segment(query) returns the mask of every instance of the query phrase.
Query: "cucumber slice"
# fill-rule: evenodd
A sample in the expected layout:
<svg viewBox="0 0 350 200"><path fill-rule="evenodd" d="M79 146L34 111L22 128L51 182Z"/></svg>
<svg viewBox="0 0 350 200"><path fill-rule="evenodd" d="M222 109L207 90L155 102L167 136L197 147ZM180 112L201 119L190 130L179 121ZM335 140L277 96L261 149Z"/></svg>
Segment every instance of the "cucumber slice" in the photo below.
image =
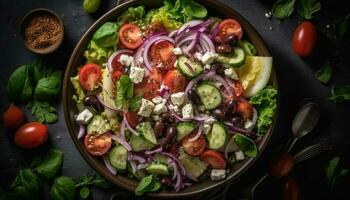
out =
<svg viewBox="0 0 350 200"><path fill-rule="evenodd" d="M245 61L245 53L243 49L239 47L234 47L234 53L233 55L229 57L221 55L219 55L216 59L216 61L222 63L230 65L232 67L239 67L243 65Z"/></svg>
<svg viewBox="0 0 350 200"><path fill-rule="evenodd" d="M167 165L168 164L167 160L169 158L165 156L160 154L156 154L153 158L155 162L165 164Z"/></svg>
<svg viewBox="0 0 350 200"><path fill-rule="evenodd" d="M133 135L132 135L130 139L130 144L132 147L133 151L138 152L138 151L149 150L153 147L154 147L154 144L151 143L142 137L137 136Z"/></svg>
<svg viewBox="0 0 350 200"><path fill-rule="evenodd" d="M160 163L153 163L147 167L146 170L149 174L154 174L165 175L169 175L169 170L167 165Z"/></svg>
<svg viewBox="0 0 350 200"><path fill-rule="evenodd" d="M221 104L222 100L222 96L220 90L214 85L210 83L204 83L197 86L196 90L201 100L201 101L206 109L207 110L212 110L216 108Z"/></svg>
<svg viewBox="0 0 350 200"><path fill-rule="evenodd" d="M119 145L117 146L112 148L109 153L109 160L112 166L119 170L125 170L127 167L127 161L128 153L127 149L122 146L123 145Z"/></svg>
<svg viewBox="0 0 350 200"><path fill-rule="evenodd" d="M214 122L212 126L212 128L211 132L207 135L207 139L209 143L209 148L212 149L218 149L222 147L223 147L226 142L227 136L227 131L223 124L222 124L219 122Z"/></svg>
<svg viewBox="0 0 350 200"><path fill-rule="evenodd" d="M252 44L247 41L242 39L243 40L241 40L237 43L239 47L241 47L247 55L251 56L255 56L257 53L256 49Z"/></svg>
<svg viewBox="0 0 350 200"><path fill-rule="evenodd" d="M197 76L201 73L203 72L203 66L199 63L195 61L193 61L188 58L184 56L180 56L177 61L177 68L181 73L190 78L193 78ZM187 66L188 65L190 65L191 69Z"/></svg>
<svg viewBox="0 0 350 200"><path fill-rule="evenodd" d="M151 122L144 122L140 123L137 127L137 132L147 140L153 144L157 144L157 139L156 139L154 131L150 123Z"/></svg>
<svg viewBox="0 0 350 200"><path fill-rule="evenodd" d="M178 141L182 140L182 139L193 131L197 126L195 123L189 122L181 122L176 126L177 132L177 136L176 140Z"/></svg>
<svg viewBox="0 0 350 200"><path fill-rule="evenodd" d="M196 178L198 178L207 168L208 164L202 161L197 157L192 157L182 152L181 154L180 152L179 159L180 161L184 166L187 172L189 173Z"/></svg>

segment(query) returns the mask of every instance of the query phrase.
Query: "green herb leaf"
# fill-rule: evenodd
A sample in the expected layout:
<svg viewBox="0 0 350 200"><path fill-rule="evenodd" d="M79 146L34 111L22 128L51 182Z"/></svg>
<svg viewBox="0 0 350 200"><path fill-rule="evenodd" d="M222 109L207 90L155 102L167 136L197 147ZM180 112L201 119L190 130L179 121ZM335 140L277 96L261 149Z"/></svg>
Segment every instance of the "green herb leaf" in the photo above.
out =
<svg viewBox="0 0 350 200"><path fill-rule="evenodd" d="M297 0L279 0L275 2L272 8L272 12L273 16L274 16L278 19L284 19L290 16L294 10L295 2Z"/></svg>
<svg viewBox="0 0 350 200"><path fill-rule="evenodd" d="M113 186L111 182L110 182L100 175L96 173L95 174L93 180L92 179L91 184L95 186L100 188L107 189L111 188Z"/></svg>
<svg viewBox="0 0 350 200"><path fill-rule="evenodd" d="M129 107L130 111L134 112L138 109L140 108L141 104L142 96L138 95L134 97L133 97L130 102Z"/></svg>
<svg viewBox="0 0 350 200"><path fill-rule="evenodd" d="M88 187L82 187L80 190L79 194L81 199L87 199L90 195L90 191Z"/></svg>
<svg viewBox="0 0 350 200"><path fill-rule="evenodd" d="M34 193L25 187L21 185L11 188L10 189L10 193L7 195L5 200L36 200L39 198Z"/></svg>
<svg viewBox="0 0 350 200"><path fill-rule="evenodd" d="M147 192L156 191L160 188L160 184L156 179L155 181L154 175L151 175L144 177L138 184L135 190L135 194L136 196L140 196Z"/></svg>
<svg viewBox="0 0 350 200"><path fill-rule="evenodd" d="M298 10L299 14L305 18L305 19L309 20L313 18L315 13L321 10L321 3L317 0L301 0L301 5Z"/></svg>
<svg viewBox="0 0 350 200"><path fill-rule="evenodd" d="M348 17L338 17L334 19L333 19L331 23L331 29L333 33L336 37L342 37L346 34L348 27Z"/></svg>
<svg viewBox="0 0 350 200"><path fill-rule="evenodd" d="M47 178L51 178L55 176L61 167L62 166L63 158L63 152L59 150L55 149L49 149L47 154L43 159L42 163L36 168L36 172L41 176Z"/></svg>
<svg viewBox="0 0 350 200"><path fill-rule="evenodd" d="M253 141L249 138L241 134L236 133L232 138L233 141L246 156L251 157L256 157L258 151L256 145L254 141Z"/></svg>
<svg viewBox="0 0 350 200"><path fill-rule="evenodd" d="M43 123L43 122L52 123L56 122L58 119L57 113L55 108L51 106L50 106L48 102L43 102L36 101L29 103L27 106L27 108L31 109L32 114L35 115L37 121Z"/></svg>
<svg viewBox="0 0 350 200"><path fill-rule="evenodd" d="M127 105L128 100L129 100L132 98L133 94L133 85L131 79L126 75L122 75L116 84L116 95L115 104L117 108L121 109L126 107Z"/></svg>
<svg viewBox="0 0 350 200"><path fill-rule="evenodd" d="M6 93L11 100L15 102L27 102L31 99L33 91L33 82L32 77L33 69L31 65L22 65L13 72L10 76L7 83L6 88Z"/></svg>
<svg viewBox="0 0 350 200"><path fill-rule="evenodd" d="M331 67L329 63L326 64L318 70L316 71L315 76L319 81L325 84L327 84L330 80L332 76L333 68Z"/></svg>
<svg viewBox="0 0 350 200"><path fill-rule="evenodd" d="M118 31L119 27L116 23L110 22L106 22L95 32L92 38L96 44L102 47L113 47L117 44L118 38Z"/></svg>
<svg viewBox="0 0 350 200"><path fill-rule="evenodd" d="M340 86L335 86L332 88L331 95L328 100L330 100L334 102L335 103L341 103L350 100L350 85L338 85Z"/></svg>
<svg viewBox="0 0 350 200"><path fill-rule="evenodd" d="M196 18L205 18L207 15L207 9L202 5L192 0L182 0L182 7L184 14L189 15L187 16L192 16ZM175 3L179 2L181 1L178 1ZM176 7L176 4L175 5Z"/></svg>
<svg viewBox="0 0 350 200"><path fill-rule="evenodd" d="M75 182L71 179L67 177L62 176L55 179L50 191L50 196L52 200L75 200L76 198L77 193L76 191Z"/></svg>
<svg viewBox="0 0 350 200"><path fill-rule="evenodd" d="M251 96L250 102L254 105L257 110L258 114L257 133L258 135L262 135L266 133L267 131L268 126L272 123L272 119L274 116L277 106L277 91L273 88L271 87L267 87L261 91L257 94L252 97Z"/></svg>
<svg viewBox="0 0 350 200"><path fill-rule="evenodd" d="M326 178L328 182L329 187L332 189L336 186L341 178L346 176L348 172L348 170L346 169L342 169L336 170L339 168L338 166L340 159L339 157L334 157L334 158L330 160L328 166L326 166L325 170L326 174Z"/></svg>
<svg viewBox="0 0 350 200"><path fill-rule="evenodd" d="M31 193L31 196L36 197L38 197L41 184L41 181L39 177L30 169L21 169L17 174L16 178L15 179L11 185L10 188L13 189L18 188L16 189L23 191L21 192L25 193L22 188L19 188L22 186Z"/></svg>
<svg viewBox="0 0 350 200"><path fill-rule="evenodd" d="M72 98L74 100L78 103L82 103L82 102L85 97L85 95L84 91L81 86L79 82L79 75L78 75L74 77L69 78L71 79L70 80L75 90L75 93Z"/></svg>
<svg viewBox="0 0 350 200"><path fill-rule="evenodd" d="M35 89L34 94L34 99L40 101L49 101L54 100L60 95L61 89L61 78L58 76L53 75L55 76L45 77L41 79L40 79Z"/></svg>

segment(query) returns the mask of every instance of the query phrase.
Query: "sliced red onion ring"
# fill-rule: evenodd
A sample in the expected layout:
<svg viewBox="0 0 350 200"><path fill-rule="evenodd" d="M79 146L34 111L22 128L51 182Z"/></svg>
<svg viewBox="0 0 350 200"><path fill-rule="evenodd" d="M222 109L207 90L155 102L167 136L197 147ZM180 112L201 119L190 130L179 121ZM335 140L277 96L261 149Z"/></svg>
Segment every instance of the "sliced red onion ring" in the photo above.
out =
<svg viewBox="0 0 350 200"><path fill-rule="evenodd" d="M205 114L199 114L195 116L194 115L194 120L198 121L202 121L202 122L210 118L210 116Z"/></svg>
<svg viewBox="0 0 350 200"><path fill-rule="evenodd" d="M233 123L229 122L223 122L228 128L234 131L245 134L254 135L255 135L255 133L250 131L249 130L240 128L235 126Z"/></svg>
<svg viewBox="0 0 350 200"><path fill-rule="evenodd" d="M168 38L169 37L173 38L175 35L176 37L176 35L178 31L179 30L175 30L171 32L168 34Z"/></svg>
<svg viewBox="0 0 350 200"><path fill-rule="evenodd" d="M184 30L190 28L188 27L193 27L199 24L203 23L203 21L201 20L192 20L190 21L185 23L179 28L177 33L178 35L181 34Z"/></svg>
<svg viewBox="0 0 350 200"><path fill-rule="evenodd" d="M175 160L178 165L180 169L179 171L183 174L186 174L186 171L184 167L180 161L179 161L177 157L170 153L164 152L160 152L160 154L164 155L171 158L171 159Z"/></svg>
<svg viewBox="0 0 350 200"><path fill-rule="evenodd" d="M85 125L79 123L79 132L77 138L80 139L83 137L84 137L84 136L86 133L86 129Z"/></svg>
<svg viewBox="0 0 350 200"><path fill-rule="evenodd" d="M99 101L104 107L109 109L115 111L119 112L122 111L122 110L108 104L103 101L102 94L101 93L97 95L96 95Z"/></svg>
<svg viewBox="0 0 350 200"><path fill-rule="evenodd" d="M124 120L127 127L134 135L139 136L138 132L134 129L133 129L127 120L126 114L124 112L123 114L123 120Z"/></svg>
<svg viewBox="0 0 350 200"><path fill-rule="evenodd" d="M180 116L174 111L171 109L170 110L170 106L167 104L166 103L167 108L170 112L173 117L174 117L179 121L184 121L182 122L187 121L191 121L191 119L186 119Z"/></svg>
<svg viewBox="0 0 350 200"><path fill-rule="evenodd" d="M157 153L162 152L163 149L162 146L159 147L153 150L147 151L144 152L146 153L144 154L149 155Z"/></svg>
<svg viewBox="0 0 350 200"><path fill-rule="evenodd" d="M180 172L179 174L178 172L177 179L175 186L175 191L178 192L182 190L184 186L183 183L183 178Z"/></svg>
<svg viewBox="0 0 350 200"><path fill-rule="evenodd" d="M161 40L165 40L170 42L174 44L174 40L171 38L167 36L157 35L153 36L146 42L145 40L145 45L143 53L143 57L144 63L147 69L150 71L152 70L151 62L149 60L148 56L149 50L152 44L156 42Z"/></svg>
<svg viewBox="0 0 350 200"><path fill-rule="evenodd" d="M246 130L251 131L252 131L256 125L258 117L257 112L258 111L254 108L253 107L253 112L252 125Z"/></svg>
<svg viewBox="0 0 350 200"><path fill-rule="evenodd" d="M116 141L125 147L128 151L132 151L132 147L131 146L125 139L118 137L114 135L112 135L111 138L112 139Z"/></svg>
<svg viewBox="0 0 350 200"><path fill-rule="evenodd" d="M219 22L216 22L213 26L210 32L211 38L213 41L217 35L219 31Z"/></svg>
<svg viewBox="0 0 350 200"><path fill-rule="evenodd" d="M136 168L138 170L136 171L147 168L150 164L148 163L141 163L143 164L138 164Z"/></svg>
<svg viewBox="0 0 350 200"><path fill-rule="evenodd" d="M125 130L126 124L125 120L122 120L120 128L120 137L124 139L125 140L126 140L125 135Z"/></svg>
<svg viewBox="0 0 350 200"><path fill-rule="evenodd" d="M118 174L117 173L117 170L112 166L111 165L109 161L108 157L106 154L102 156L104 163L107 169L114 175Z"/></svg>
<svg viewBox="0 0 350 200"><path fill-rule="evenodd" d="M173 169L174 170L172 179L173 181L176 177L178 173L178 168L176 163L174 162L176 161L170 161L172 162L168 162L168 163Z"/></svg>
<svg viewBox="0 0 350 200"><path fill-rule="evenodd" d="M190 142L197 141L195 140L199 139L203 132L203 123L199 123L199 127L197 132L195 136L189 139Z"/></svg>
<svg viewBox="0 0 350 200"><path fill-rule="evenodd" d="M220 76L216 74L212 76L212 79L218 81L220 83L225 87L226 91L229 95L233 95L232 90L232 89L228 83L227 83L225 79Z"/></svg>
<svg viewBox="0 0 350 200"><path fill-rule="evenodd" d="M119 50L113 53L109 58L107 62L107 70L108 68L109 72L112 72L113 70L112 62L114 58L120 54L128 54L132 55L134 53L130 50L124 49L120 49L122 50Z"/></svg>
<svg viewBox="0 0 350 200"><path fill-rule="evenodd" d="M194 181L198 181L198 179L194 177L191 173L187 172L186 175L186 177Z"/></svg>
<svg viewBox="0 0 350 200"><path fill-rule="evenodd" d="M210 79L214 74L215 76L215 70L212 70L207 73L200 75L194 79L190 81L187 85L185 89L185 93L187 96L188 91L199 81L203 79Z"/></svg>
<svg viewBox="0 0 350 200"><path fill-rule="evenodd" d="M210 51L214 53L216 52L214 44L210 38L207 34L204 33L200 35L200 40L201 46L204 46L205 45L204 42L208 45L208 51Z"/></svg>
<svg viewBox="0 0 350 200"><path fill-rule="evenodd" d="M170 91L168 87L169 86L161 85L159 95L163 98L168 99L169 97L169 91Z"/></svg>
<svg viewBox="0 0 350 200"><path fill-rule="evenodd" d="M137 167L135 161L131 160L129 160L130 165L132 169L132 171L134 174L137 170Z"/></svg>
<svg viewBox="0 0 350 200"><path fill-rule="evenodd" d="M130 160L138 161L140 163L145 163L146 161L147 160L143 157L139 155L137 155L134 153L129 152L130 158Z"/></svg>

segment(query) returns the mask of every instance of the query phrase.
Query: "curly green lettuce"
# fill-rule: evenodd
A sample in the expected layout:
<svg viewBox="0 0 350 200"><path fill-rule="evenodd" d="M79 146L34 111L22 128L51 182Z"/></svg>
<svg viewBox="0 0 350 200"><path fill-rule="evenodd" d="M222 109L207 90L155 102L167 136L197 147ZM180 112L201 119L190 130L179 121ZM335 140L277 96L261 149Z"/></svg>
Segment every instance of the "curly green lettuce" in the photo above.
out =
<svg viewBox="0 0 350 200"><path fill-rule="evenodd" d="M74 77L69 78L71 79L70 80L75 90L75 94L73 95L72 99L78 103L82 103L83 99L85 98L85 94L79 82L79 75L78 75Z"/></svg>
<svg viewBox="0 0 350 200"><path fill-rule="evenodd" d="M106 62L108 58L113 52L114 51L113 48L105 48L98 46L92 39L84 53L85 58L86 58L88 63L95 63L101 65Z"/></svg>
<svg viewBox="0 0 350 200"><path fill-rule="evenodd" d="M256 130L258 135L262 135L266 133L269 126L272 122L277 106L277 93L276 89L275 89L270 86L271 87L267 87L254 96L250 98L250 103L254 105L257 110L258 114L258 119L257 126Z"/></svg>

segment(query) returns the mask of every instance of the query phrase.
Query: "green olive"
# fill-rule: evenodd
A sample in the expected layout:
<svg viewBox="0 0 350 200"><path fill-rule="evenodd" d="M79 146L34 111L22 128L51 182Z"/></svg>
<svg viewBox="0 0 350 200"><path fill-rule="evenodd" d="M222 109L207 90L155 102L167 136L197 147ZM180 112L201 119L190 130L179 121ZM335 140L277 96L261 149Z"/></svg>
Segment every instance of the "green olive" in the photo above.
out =
<svg viewBox="0 0 350 200"><path fill-rule="evenodd" d="M97 11L101 3L101 0L84 0L83 4L83 8L84 12L89 13L93 13Z"/></svg>

